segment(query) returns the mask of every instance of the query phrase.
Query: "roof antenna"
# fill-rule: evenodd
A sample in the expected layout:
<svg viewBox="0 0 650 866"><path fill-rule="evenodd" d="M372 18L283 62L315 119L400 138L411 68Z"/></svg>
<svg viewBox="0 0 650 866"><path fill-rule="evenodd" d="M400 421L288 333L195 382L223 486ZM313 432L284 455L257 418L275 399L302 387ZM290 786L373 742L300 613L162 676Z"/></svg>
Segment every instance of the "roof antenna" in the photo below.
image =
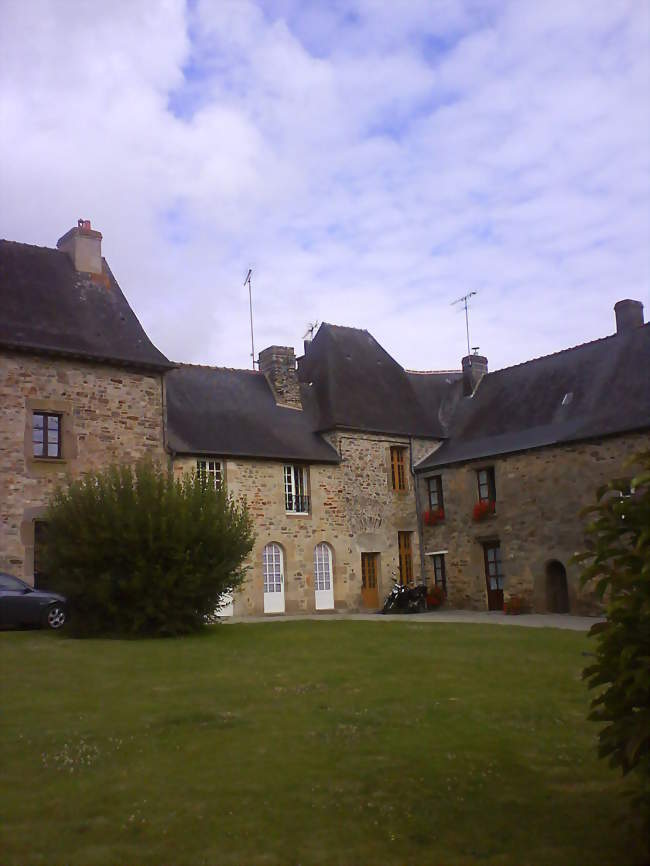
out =
<svg viewBox="0 0 650 866"><path fill-rule="evenodd" d="M478 293L475 291L471 291L467 293L450 304L453 305L458 304L462 302L464 306L466 322L467 344L467 355L470 356L470 345L469 328L468 313L469 299Z"/></svg>
<svg viewBox="0 0 650 866"><path fill-rule="evenodd" d="M318 319L312 323L308 323L307 330L303 336L303 340L307 339L308 335L310 342L313 338L314 332L318 329L319 325Z"/></svg>
<svg viewBox="0 0 650 866"><path fill-rule="evenodd" d="M251 349L252 367L255 371L255 360L254 339L253 322L252 299L252 289L251 285L252 269L249 268L244 283L245 287L248 283L249 295L250 328L251 330Z"/></svg>

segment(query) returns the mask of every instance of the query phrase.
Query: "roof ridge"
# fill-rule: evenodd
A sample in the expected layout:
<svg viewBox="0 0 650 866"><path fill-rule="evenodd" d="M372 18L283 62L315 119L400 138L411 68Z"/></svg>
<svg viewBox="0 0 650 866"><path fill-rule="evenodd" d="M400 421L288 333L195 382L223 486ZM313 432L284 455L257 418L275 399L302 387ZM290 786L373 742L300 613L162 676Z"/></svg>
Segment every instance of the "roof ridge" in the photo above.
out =
<svg viewBox="0 0 650 866"><path fill-rule="evenodd" d="M439 375L453 373L462 373L461 369L430 370L415 370L404 368L405 372L417 375L428 375L437 374Z"/></svg>
<svg viewBox="0 0 650 866"><path fill-rule="evenodd" d="M191 367L215 370L223 370L233 372L240 372L258 375L265 375L260 371L247 368L237 368L220 365L203 364L190 362L177 362L173 362L178 368Z"/></svg>
<svg viewBox="0 0 650 866"><path fill-rule="evenodd" d="M64 255L68 255L55 247L45 246L18 241L13 240L5 238L0 238L0 242L1 242L18 246L27 247L34 249L42 250L46 250L52 252L61 253Z"/></svg>
<svg viewBox="0 0 650 866"><path fill-rule="evenodd" d="M496 374L531 364L548 358L552 358L561 355L592 345L605 342L622 335L617 332L616 333L592 340L588 341L550 353L546 355L539 356L489 372L487 375L492 376ZM637 329L640 330L643 328L650 328L650 321Z"/></svg>

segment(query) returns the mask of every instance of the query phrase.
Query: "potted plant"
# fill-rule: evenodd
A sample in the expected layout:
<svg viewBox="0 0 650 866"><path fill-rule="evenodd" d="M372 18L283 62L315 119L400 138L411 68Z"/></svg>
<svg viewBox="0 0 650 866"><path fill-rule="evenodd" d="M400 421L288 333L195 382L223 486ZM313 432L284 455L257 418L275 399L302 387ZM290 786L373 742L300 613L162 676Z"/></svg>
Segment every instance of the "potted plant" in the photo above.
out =
<svg viewBox="0 0 650 866"><path fill-rule="evenodd" d="M427 605L427 609L437 609L443 604L446 598L444 590L439 585L434 585L428 589L426 599Z"/></svg>
<svg viewBox="0 0 650 866"><path fill-rule="evenodd" d="M505 614L510 615L518 615L524 613L524 601L520 596L512 595L505 599L503 609Z"/></svg>
<svg viewBox="0 0 650 866"><path fill-rule="evenodd" d="M423 513L423 520L426 525L432 526L444 520L444 510L441 508L437 508L439 509L428 510Z"/></svg>
<svg viewBox="0 0 650 866"><path fill-rule="evenodd" d="M495 513L495 503L490 500L483 500L478 502L474 506L472 515L474 521L480 521Z"/></svg>

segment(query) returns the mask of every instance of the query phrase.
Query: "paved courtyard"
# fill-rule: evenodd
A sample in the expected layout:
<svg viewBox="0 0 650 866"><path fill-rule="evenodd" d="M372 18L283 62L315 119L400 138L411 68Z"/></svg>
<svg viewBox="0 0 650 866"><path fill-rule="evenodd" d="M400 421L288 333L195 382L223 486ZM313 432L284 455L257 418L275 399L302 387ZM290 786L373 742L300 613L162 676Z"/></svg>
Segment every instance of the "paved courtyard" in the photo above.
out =
<svg viewBox="0 0 650 866"><path fill-rule="evenodd" d="M444 609L446 610L407 615L383 615L375 613L355 613L271 615L255 617L232 617L222 619L226 623L286 622L300 620L357 620L382 622L393 621L402 621L414 623L436 623L447 622L485 624L542 628L557 628L578 631L588 631L593 624L604 620L596 617L585 617L562 614L535 614L507 615L501 612L487 612Z"/></svg>

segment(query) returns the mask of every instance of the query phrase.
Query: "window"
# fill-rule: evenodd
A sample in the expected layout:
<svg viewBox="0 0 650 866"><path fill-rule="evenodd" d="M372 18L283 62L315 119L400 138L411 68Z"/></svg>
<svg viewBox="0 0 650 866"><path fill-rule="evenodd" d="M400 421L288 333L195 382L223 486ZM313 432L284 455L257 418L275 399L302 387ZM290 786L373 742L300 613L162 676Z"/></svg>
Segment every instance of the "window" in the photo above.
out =
<svg viewBox="0 0 650 866"><path fill-rule="evenodd" d="M428 485L429 507L431 511L440 511L444 512L444 507L442 485L442 479L440 475L428 478Z"/></svg>
<svg viewBox="0 0 650 866"><path fill-rule="evenodd" d="M283 591L283 557L282 550L278 544L274 543L270 543L265 546L263 552L263 565L264 593L279 593Z"/></svg>
<svg viewBox="0 0 650 866"><path fill-rule="evenodd" d="M213 485L216 489L220 488L223 480L222 467L221 461L209 458L197 459L197 474L202 478Z"/></svg>
<svg viewBox="0 0 650 866"><path fill-rule="evenodd" d="M395 490L406 491L405 455L406 448L402 447L390 447L392 488Z"/></svg>
<svg viewBox="0 0 650 866"><path fill-rule="evenodd" d="M47 458L61 458L61 414L34 412L32 433L33 451L34 457Z"/></svg>
<svg viewBox="0 0 650 866"><path fill-rule="evenodd" d="M319 543L314 550L314 567L315 591L329 591L332 587L332 554L329 545L325 543Z"/></svg>
<svg viewBox="0 0 650 866"><path fill-rule="evenodd" d="M434 579L435 585L438 586L446 593L446 577L445 558L444 554L433 554Z"/></svg>
<svg viewBox="0 0 650 866"><path fill-rule="evenodd" d="M496 502L496 498L495 475L493 467L489 467L477 471L478 490L479 502Z"/></svg>
<svg viewBox="0 0 650 866"><path fill-rule="evenodd" d="M413 578L412 552L411 545L411 532L398 532L399 566L399 580L400 584L408 584L412 582Z"/></svg>
<svg viewBox="0 0 650 866"><path fill-rule="evenodd" d="M285 508L288 513L309 513L309 498L307 494L307 471L305 467L294 465L284 465L284 471L285 493Z"/></svg>
<svg viewBox="0 0 650 866"><path fill-rule="evenodd" d="M501 557L500 543L496 541L484 543L484 553L488 603L489 610L500 610L503 606L503 592L504 576L502 568Z"/></svg>

